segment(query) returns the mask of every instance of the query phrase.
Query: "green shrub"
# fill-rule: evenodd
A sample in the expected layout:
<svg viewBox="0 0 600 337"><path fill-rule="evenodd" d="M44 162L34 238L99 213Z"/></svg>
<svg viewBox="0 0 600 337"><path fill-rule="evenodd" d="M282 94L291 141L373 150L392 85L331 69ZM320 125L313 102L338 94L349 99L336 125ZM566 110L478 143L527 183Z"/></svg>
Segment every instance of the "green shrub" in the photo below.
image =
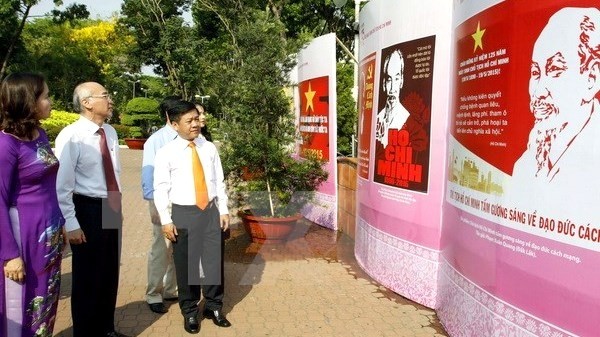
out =
<svg viewBox="0 0 600 337"><path fill-rule="evenodd" d="M117 133L119 139L130 138L130 127L124 125L118 124L113 124L112 126L114 127Z"/></svg>
<svg viewBox="0 0 600 337"><path fill-rule="evenodd" d="M46 119L41 122L42 127L46 132L51 143L53 143L59 132L66 126L74 122L79 118L80 114L68 112L66 111L52 110L49 118Z"/></svg>
<svg viewBox="0 0 600 337"><path fill-rule="evenodd" d="M161 127L162 121L158 110L159 102L151 98L139 97L138 98L134 98L127 103L125 110L121 115L121 124L129 127L129 137L136 138L145 138L149 136L151 128L155 126Z"/></svg>

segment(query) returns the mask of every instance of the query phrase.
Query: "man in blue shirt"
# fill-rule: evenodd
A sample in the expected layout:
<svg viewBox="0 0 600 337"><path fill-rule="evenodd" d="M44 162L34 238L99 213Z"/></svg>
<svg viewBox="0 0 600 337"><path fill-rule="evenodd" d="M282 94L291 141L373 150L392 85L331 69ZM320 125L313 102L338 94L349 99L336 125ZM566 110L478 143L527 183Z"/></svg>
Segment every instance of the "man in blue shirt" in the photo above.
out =
<svg viewBox="0 0 600 337"><path fill-rule="evenodd" d="M142 187L144 200L148 200L153 232L153 239L150 251L148 257L148 281L146 293L146 300L151 310L156 313L162 314L168 312L162 300L177 300L177 288L176 277L172 254L172 243L164 238L159 215L154 204L154 189L153 185L154 181L154 161L156 152L163 146L177 137L177 133L170 125L167 112L170 106L181 98L176 96L169 96L162 101L159 107L161 115L166 119L166 125L150 136L144 145L142 172Z"/></svg>

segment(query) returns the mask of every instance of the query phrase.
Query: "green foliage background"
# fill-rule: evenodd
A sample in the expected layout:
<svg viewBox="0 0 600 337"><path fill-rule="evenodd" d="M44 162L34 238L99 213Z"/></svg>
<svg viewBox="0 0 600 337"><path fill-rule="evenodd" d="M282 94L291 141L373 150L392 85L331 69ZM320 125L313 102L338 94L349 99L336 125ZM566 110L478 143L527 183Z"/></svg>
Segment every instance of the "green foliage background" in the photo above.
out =
<svg viewBox="0 0 600 337"><path fill-rule="evenodd" d="M247 112L273 105L274 111L284 107L290 109L289 99L266 101L266 97L286 97L280 92L286 84L271 80L274 71L285 71L288 65L280 64L279 68L268 66L281 56L275 47L282 42L288 56L313 37L332 32L351 50L354 42L353 19L353 1L337 10L331 0L184 0L162 1L124 0L119 17L107 20L90 20L85 5L73 4L61 11L55 10L49 17L29 18L28 9L40 0L7 0L0 2L0 58L6 61L6 72L23 71L39 72L46 75L55 109L71 111L72 91L76 84L85 81L95 81L103 84L113 95L114 105L112 124L117 124L133 96L145 96L159 100L168 95L179 95L187 99L207 95L211 97L205 105L215 120L210 125L216 140L224 141L238 130L232 129L231 121L246 122L248 127L254 123L246 117ZM352 62L338 47L338 151L342 156L351 154L351 138L357 111L352 96ZM143 65L152 66L157 77L139 74ZM185 22L181 14L191 8L192 22ZM266 110L264 118L274 118L273 114ZM154 124L153 115L145 124ZM121 127L123 134L129 129ZM260 53L256 52L258 48L265 49ZM123 120L129 124L128 117Z"/></svg>
<svg viewBox="0 0 600 337"><path fill-rule="evenodd" d="M42 120L41 125L45 130L50 141L53 142L60 131L66 126L76 121L81 116L78 114L65 111L56 110L52 110L49 118Z"/></svg>

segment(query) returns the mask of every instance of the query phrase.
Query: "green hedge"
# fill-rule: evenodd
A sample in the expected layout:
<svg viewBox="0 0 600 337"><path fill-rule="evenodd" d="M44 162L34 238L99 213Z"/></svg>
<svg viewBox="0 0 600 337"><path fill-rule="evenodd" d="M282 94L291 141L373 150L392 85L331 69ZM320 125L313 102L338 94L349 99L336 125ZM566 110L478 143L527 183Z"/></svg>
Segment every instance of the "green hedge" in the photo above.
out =
<svg viewBox="0 0 600 337"><path fill-rule="evenodd" d="M129 138L130 136L130 127L124 125L116 124L112 124L116 131L119 139Z"/></svg>
<svg viewBox="0 0 600 337"><path fill-rule="evenodd" d="M63 128L79 119L80 114L65 111L53 110L52 109L50 117L42 121L41 124L42 127L46 132L50 141L53 145L57 136ZM125 138L132 137L131 134L130 127L123 125L116 124L112 124L116 131L119 139L123 139Z"/></svg>
<svg viewBox="0 0 600 337"><path fill-rule="evenodd" d="M41 122L42 127L46 132L51 143L53 143L59 132L66 126L74 122L79 118L80 114L68 112L66 111L52 110L49 118L46 119Z"/></svg>

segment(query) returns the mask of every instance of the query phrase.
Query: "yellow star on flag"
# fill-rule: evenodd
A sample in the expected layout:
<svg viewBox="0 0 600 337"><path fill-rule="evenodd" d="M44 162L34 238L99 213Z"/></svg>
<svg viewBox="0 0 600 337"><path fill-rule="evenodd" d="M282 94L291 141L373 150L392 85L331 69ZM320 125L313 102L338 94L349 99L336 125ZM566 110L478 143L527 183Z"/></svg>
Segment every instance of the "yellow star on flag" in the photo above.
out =
<svg viewBox="0 0 600 337"><path fill-rule="evenodd" d="M481 30L480 27L480 23L478 20L478 23L477 28L475 33L471 35L474 40L474 52L476 51L478 47L483 50L483 45L482 38L486 30L486 29Z"/></svg>
<svg viewBox="0 0 600 337"><path fill-rule="evenodd" d="M312 91L311 84L309 81L309 86L307 91L304 93L307 101L306 110L307 112L309 109L310 108L314 113L313 99L316 93L316 91Z"/></svg>

